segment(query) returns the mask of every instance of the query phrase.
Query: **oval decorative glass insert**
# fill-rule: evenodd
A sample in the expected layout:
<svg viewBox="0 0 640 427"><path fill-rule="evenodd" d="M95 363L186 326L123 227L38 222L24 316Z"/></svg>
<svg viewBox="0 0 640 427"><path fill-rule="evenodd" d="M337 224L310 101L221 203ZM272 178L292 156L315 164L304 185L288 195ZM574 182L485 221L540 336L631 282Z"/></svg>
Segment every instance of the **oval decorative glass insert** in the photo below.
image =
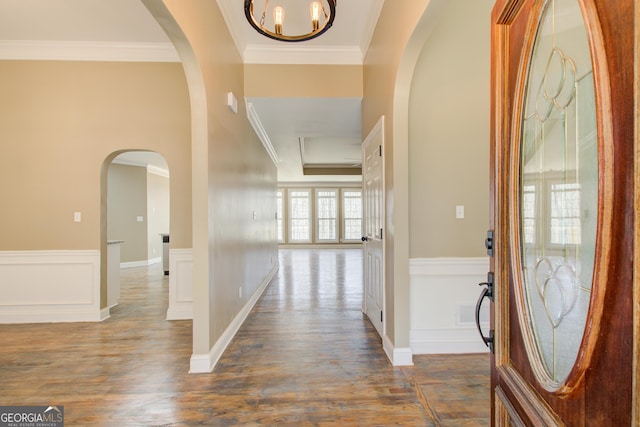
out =
<svg viewBox="0 0 640 427"><path fill-rule="evenodd" d="M584 333L589 308L593 277L598 213L598 158L596 112L593 71L587 36L578 0L548 0L544 5L533 48L525 92L521 130L519 181L519 217L522 278L521 283L528 329L534 341L539 363L553 385L558 388L567 378L576 361Z"/></svg>

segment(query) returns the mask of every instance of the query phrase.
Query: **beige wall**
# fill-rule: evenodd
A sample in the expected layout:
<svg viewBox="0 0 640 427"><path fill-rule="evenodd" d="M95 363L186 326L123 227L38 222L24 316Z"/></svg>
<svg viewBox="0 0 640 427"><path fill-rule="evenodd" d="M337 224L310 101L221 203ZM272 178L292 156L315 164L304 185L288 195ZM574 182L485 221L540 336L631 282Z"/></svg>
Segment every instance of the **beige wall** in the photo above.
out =
<svg viewBox="0 0 640 427"><path fill-rule="evenodd" d="M166 0L162 1L145 0L145 4L162 24L176 46L182 58L191 93L193 130L192 151L194 208L193 217L194 236L193 243L194 355L209 355L231 323L277 263L277 252L275 216L276 168L248 122L244 102L244 71L242 62L216 3L209 0ZM225 106L227 92L233 92L238 100L238 114L234 114ZM243 296L239 297L240 286Z"/></svg>
<svg viewBox="0 0 640 427"><path fill-rule="evenodd" d="M179 63L125 63L38 61L0 61L0 199L4 205L0 212L0 250L48 250L101 249L101 227L106 226L106 217L101 222L101 179L107 179L102 168L107 158L109 163L115 152L131 149L144 149L160 152L167 160L172 175L171 188L172 247L191 248L191 227L190 124L189 101L184 73ZM72 214L77 211L82 212L82 222L74 223Z"/></svg>
<svg viewBox="0 0 640 427"><path fill-rule="evenodd" d="M245 97L314 97L319 98L328 97L362 97L363 92L363 81L362 66L358 65L283 65L247 64L244 68Z"/></svg>
<svg viewBox="0 0 640 427"><path fill-rule="evenodd" d="M489 222L490 38L490 17L493 1L483 0L457 0L447 5L421 52L413 75L409 108L409 149L410 257L473 257L485 255L484 241ZM455 219L455 205L464 205L465 219Z"/></svg>
<svg viewBox="0 0 640 427"><path fill-rule="evenodd" d="M385 115L385 151L386 241L385 335L395 348L409 348L409 300L409 258L434 253L417 249L410 253L410 235L420 237L420 233L443 225L432 221L440 221L447 215L453 215L456 211L424 219L418 218L420 204L412 200L418 196L424 177L419 169L427 169L428 163L422 163L419 157L425 154L417 150L424 141L413 140L423 135L415 129L411 130L409 117L419 117L421 108L436 102L461 104L460 90L456 89L457 96L438 101L423 93L412 97L412 81L417 78L416 91L424 91L425 80L416 74L416 68L424 48L420 74L430 61L438 62L442 57L430 58L430 49L437 51L438 47L424 47L437 32L439 23L448 7L463 9L469 7L486 9L492 1L461 0L454 2L443 0L399 0L385 3L365 59L364 70L363 136L367 135L381 116ZM466 191L457 204L468 204L467 213L473 219L472 234L487 227L482 224L482 194L470 196ZM460 30L464 34L454 36L456 44L463 38L472 43L478 37L484 42L489 40L487 15L486 30L477 31L477 26L471 31L467 31L464 21L449 20L448 36ZM446 253L461 256L478 252L466 250L467 241L479 239L478 246L482 248L482 235L456 240L452 247L448 247ZM450 88L454 85L458 70L448 70L437 84ZM475 144L487 143L486 135L475 135L468 141L467 134L455 134L457 140ZM436 184L444 188L437 191L436 198L447 193L448 183L439 176L429 176L440 181ZM482 94L482 100L473 101L473 108L479 108L489 96L488 92ZM433 137L450 139L439 124L438 130ZM481 111L482 117L473 118L474 124L488 118L488 111ZM477 64L467 60L466 68L475 69ZM468 82L475 94L482 89ZM428 160L446 162L446 157ZM432 99L418 100L416 96L426 96ZM454 227L448 226L447 230L451 234ZM455 121L460 128L460 116ZM480 133L487 127L480 125ZM413 161L410 173L410 155ZM437 155L447 154L438 150ZM460 58L465 58L465 54L458 54ZM434 64L434 69L443 70ZM482 151L479 144L475 149Z"/></svg>
<svg viewBox="0 0 640 427"><path fill-rule="evenodd" d="M385 116L384 150L386 199L385 266L385 336L396 348L409 348L409 285L408 172L408 136L401 133L407 124L408 96L413 69L410 49L412 44L421 48L423 40L412 41L412 36L427 6L436 0L395 0L385 2L365 59L363 73L364 96L362 106L362 119L363 139L368 135L381 116ZM395 104L406 102L401 112Z"/></svg>
<svg viewBox="0 0 640 427"><path fill-rule="evenodd" d="M107 235L108 240L123 240L120 249L120 262L147 261L147 243L148 239L147 220L147 173L146 168L112 163L109 167L108 182L108 212ZM137 221L138 216L144 217L142 222Z"/></svg>
<svg viewBox="0 0 640 427"><path fill-rule="evenodd" d="M163 241L160 235L169 233L170 227L169 207L170 205L170 178L165 176L147 171L147 211L146 218L148 234L147 254L147 258L151 260L163 257Z"/></svg>

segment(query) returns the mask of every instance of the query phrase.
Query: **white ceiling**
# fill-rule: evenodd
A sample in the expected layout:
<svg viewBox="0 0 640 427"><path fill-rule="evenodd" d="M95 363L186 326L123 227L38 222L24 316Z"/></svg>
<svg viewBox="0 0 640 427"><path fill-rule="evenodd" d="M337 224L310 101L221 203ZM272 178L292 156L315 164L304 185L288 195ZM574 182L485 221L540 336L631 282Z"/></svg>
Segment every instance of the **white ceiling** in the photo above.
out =
<svg viewBox="0 0 640 427"><path fill-rule="evenodd" d="M166 35L139 0L0 0L0 59L107 60L178 61L178 56ZM303 176L301 157L308 163L351 165L359 162L360 126L360 99L310 98L253 98L246 101L251 102L280 159L277 178L281 181L346 181L361 180L356 176ZM246 22L242 0L217 0L240 54L246 63L307 64L361 64L369 43L384 0L338 0L334 26L320 37L306 42L288 43L274 41L260 35ZM287 3L301 0L278 0L287 9ZM300 141L306 141L304 154L300 150Z"/></svg>

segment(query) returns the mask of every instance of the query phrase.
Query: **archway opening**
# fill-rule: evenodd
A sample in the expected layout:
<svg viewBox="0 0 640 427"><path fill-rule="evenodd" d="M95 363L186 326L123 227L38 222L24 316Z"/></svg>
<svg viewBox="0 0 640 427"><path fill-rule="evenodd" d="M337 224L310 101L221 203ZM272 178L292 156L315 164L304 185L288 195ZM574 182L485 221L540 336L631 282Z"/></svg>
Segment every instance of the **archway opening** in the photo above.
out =
<svg viewBox="0 0 640 427"><path fill-rule="evenodd" d="M130 150L122 150L111 154L103 163L101 182L101 302L102 319L109 317L111 308L117 305L120 294L120 272L122 268L142 267L155 265L159 267L154 269L158 275L169 274L168 246L170 240L169 231L170 193L168 164L162 155L152 151Z"/></svg>

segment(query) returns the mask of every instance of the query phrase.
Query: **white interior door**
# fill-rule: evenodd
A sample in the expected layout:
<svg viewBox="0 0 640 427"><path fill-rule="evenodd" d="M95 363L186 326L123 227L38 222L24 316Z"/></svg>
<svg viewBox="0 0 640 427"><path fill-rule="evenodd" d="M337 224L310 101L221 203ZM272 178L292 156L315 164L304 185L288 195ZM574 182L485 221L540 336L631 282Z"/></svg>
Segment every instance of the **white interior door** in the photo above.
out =
<svg viewBox="0 0 640 427"><path fill-rule="evenodd" d="M363 238L364 264L364 282L363 311L368 317L381 337L383 337L384 283L384 245L383 241L384 231L384 174L383 161L384 117L381 118L363 143L363 223L364 234Z"/></svg>

